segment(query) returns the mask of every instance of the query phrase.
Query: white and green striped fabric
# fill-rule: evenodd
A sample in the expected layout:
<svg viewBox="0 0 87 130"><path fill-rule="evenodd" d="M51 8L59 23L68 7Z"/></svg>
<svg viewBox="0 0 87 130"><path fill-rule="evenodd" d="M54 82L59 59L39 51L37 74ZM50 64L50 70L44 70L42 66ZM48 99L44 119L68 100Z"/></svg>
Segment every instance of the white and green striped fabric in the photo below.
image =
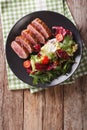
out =
<svg viewBox="0 0 87 130"><path fill-rule="evenodd" d="M25 15L35 11L46 10L54 11L62 14L69 18L72 22L74 22L70 12L66 3L64 0L1 0L0 5L1 5L2 21L3 28L4 42L5 43L7 36L10 30L15 23L18 20ZM9 88L10 90L25 89L30 89L31 93L37 92L43 89L39 88L35 88L32 86L30 86L24 83L17 78L10 69L7 63L6 62L7 70L9 84ZM77 77L82 76L86 74L87 74L87 50L85 46L83 48L83 54L82 59L80 65L72 77L62 84L68 84L74 82Z"/></svg>

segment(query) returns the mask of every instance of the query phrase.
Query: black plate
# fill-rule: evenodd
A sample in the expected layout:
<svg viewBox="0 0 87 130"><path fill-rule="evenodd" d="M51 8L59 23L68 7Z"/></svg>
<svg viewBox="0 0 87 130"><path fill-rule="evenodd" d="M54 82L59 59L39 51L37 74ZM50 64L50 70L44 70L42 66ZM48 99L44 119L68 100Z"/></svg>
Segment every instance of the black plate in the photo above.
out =
<svg viewBox="0 0 87 130"><path fill-rule="evenodd" d="M29 23L34 19L38 17L44 21L48 26L51 30L52 26L62 26L72 31L75 41L77 42L79 47L77 52L75 56L75 59L76 63L74 64L73 65L70 72L69 71L68 75L64 75L60 76L56 79L49 83L41 84L36 85L37 88L37 86L44 87L44 88L47 87L53 86L59 84L67 79L74 73L78 66L80 62L82 53L82 42L78 31L72 22L64 16L58 13L53 12L49 11L37 11L39 12L35 12L27 15L23 17L14 25L9 34L7 38L6 47L6 54L8 63L11 69L16 76L21 80L26 83L30 85L33 85L33 81L31 77L28 75L26 71L23 67L23 65L22 65L24 60L20 59L15 53L12 49L11 47L11 43L15 38L16 36L20 35L21 31L26 28Z"/></svg>

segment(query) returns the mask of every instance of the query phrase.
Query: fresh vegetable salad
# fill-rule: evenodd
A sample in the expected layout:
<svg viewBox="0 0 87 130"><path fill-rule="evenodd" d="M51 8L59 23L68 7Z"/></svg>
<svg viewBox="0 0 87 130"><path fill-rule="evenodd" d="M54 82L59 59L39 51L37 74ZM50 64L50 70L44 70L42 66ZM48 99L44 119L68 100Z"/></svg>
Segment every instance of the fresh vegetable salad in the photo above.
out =
<svg viewBox="0 0 87 130"><path fill-rule="evenodd" d="M78 48L78 44L74 41L72 32L71 31L60 26L53 26L52 29L54 33L53 34L53 38L49 40L40 48L39 47L39 52L35 54L31 54L30 59L23 62L23 66L24 66L28 74L32 77L33 77L33 84L35 84L49 82L61 75L67 74L70 70L72 66L72 65L75 61L74 58L74 54Z"/></svg>

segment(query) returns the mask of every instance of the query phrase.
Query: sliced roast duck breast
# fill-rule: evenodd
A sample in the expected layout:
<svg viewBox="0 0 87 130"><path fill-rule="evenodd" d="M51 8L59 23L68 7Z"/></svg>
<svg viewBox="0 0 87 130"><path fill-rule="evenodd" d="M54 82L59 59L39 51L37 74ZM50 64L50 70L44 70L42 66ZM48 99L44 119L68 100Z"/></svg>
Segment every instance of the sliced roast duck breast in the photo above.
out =
<svg viewBox="0 0 87 130"><path fill-rule="evenodd" d="M28 51L30 53L34 52L33 51L32 45L29 40L28 41L25 37L21 36L17 36L15 40L17 42L21 43L21 45L25 47Z"/></svg>
<svg viewBox="0 0 87 130"><path fill-rule="evenodd" d="M50 29L48 27L41 19L37 18L36 19L32 21L32 25L35 26L38 31L42 33L42 35L46 38L44 39L49 39L47 38L51 37L52 34Z"/></svg>
<svg viewBox="0 0 87 130"><path fill-rule="evenodd" d="M21 34L22 36L26 37L26 39L30 41L31 44L35 45L39 42L38 41L36 37L30 30L26 29L22 31Z"/></svg>
<svg viewBox="0 0 87 130"><path fill-rule="evenodd" d="M45 23L45 21L44 23L41 19L37 18L35 19L29 24L25 30L22 30L21 34L19 35L21 36L17 36L13 42L12 40L11 46L14 51L20 58L24 59L28 58L29 54L35 51L35 46L42 44L41 46L46 43L46 40L52 36L52 35L51 31Z"/></svg>
<svg viewBox="0 0 87 130"><path fill-rule="evenodd" d="M14 51L20 58L25 59L28 57L29 53L26 49L26 47L25 49L22 45L21 47L21 44L15 41L12 41L11 46Z"/></svg>
<svg viewBox="0 0 87 130"><path fill-rule="evenodd" d="M31 24L29 24L27 28L29 30L35 35L39 43L45 44L45 39L43 35L38 31L36 27Z"/></svg>

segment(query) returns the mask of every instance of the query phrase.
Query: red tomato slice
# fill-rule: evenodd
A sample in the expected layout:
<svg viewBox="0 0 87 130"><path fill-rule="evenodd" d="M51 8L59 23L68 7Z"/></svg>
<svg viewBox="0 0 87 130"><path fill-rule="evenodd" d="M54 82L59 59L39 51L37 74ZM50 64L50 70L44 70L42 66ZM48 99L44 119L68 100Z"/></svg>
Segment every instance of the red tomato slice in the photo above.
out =
<svg viewBox="0 0 87 130"><path fill-rule="evenodd" d="M49 59L48 56L44 56L42 60L42 64L48 64L49 63Z"/></svg>
<svg viewBox="0 0 87 130"><path fill-rule="evenodd" d="M30 68L31 64L29 60L27 60L23 62L24 69L25 68Z"/></svg>
<svg viewBox="0 0 87 130"><path fill-rule="evenodd" d="M59 42L63 40L63 35L61 34L57 34L56 37L57 41Z"/></svg>

